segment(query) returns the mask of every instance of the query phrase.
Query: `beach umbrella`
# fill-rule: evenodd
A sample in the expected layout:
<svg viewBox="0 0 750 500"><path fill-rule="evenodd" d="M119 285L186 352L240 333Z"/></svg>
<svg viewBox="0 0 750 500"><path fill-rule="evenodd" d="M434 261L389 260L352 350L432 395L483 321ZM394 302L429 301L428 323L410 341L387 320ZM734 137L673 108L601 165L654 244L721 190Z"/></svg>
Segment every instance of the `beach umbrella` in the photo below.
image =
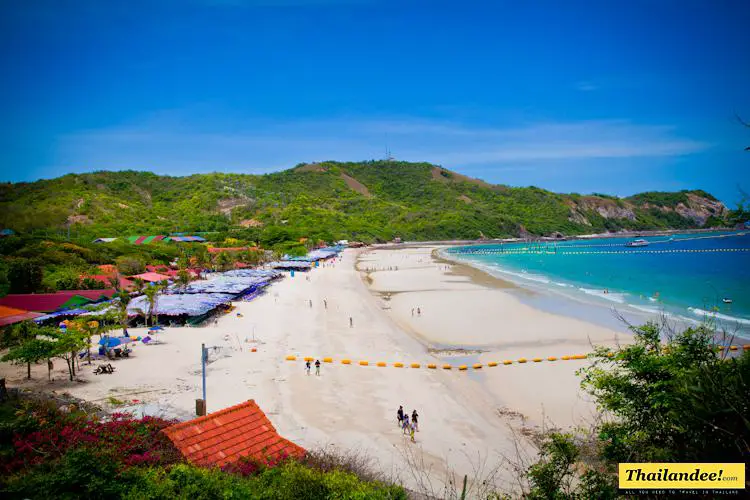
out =
<svg viewBox="0 0 750 500"><path fill-rule="evenodd" d="M149 332L153 332L162 331L163 329L163 327L157 325L149 328Z"/></svg>
<svg viewBox="0 0 750 500"><path fill-rule="evenodd" d="M106 336L99 340L99 345L101 345L107 348L112 348L120 345L121 343L120 339L115 337L108 337Z"/></svg>

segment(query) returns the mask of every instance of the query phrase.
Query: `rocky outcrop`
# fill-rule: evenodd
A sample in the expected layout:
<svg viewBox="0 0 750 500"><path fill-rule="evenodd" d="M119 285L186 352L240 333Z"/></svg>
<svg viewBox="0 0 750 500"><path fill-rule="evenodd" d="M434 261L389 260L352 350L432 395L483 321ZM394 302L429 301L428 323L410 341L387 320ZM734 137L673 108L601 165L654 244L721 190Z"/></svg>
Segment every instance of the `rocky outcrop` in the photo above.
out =
<svg viewBox="0 0 750 500"><path fill-rule="evenodd" d="M720 201L708 198L688 191L685 195L687 202L678 202L675 206L659 205L648 203L635 204L627 199L616 199L594 196L588 196L569 201L570 212L568 220L575 223L588 226L592 225L585 215L586 211L594 211L605 219L636 220L639 211L648 211L656 209L664 213L674 212L683 217L691 220L699 227L704 226L710 217L724 218L728 210Z"/></svg>
<svg viewBox="0 0 750 500"><path fill-rule="evenodd" d="M727 210L723 203L717 200L711 200L692 193L687 193L688 204L681 203L676 206L675 211L683 217L691 219L699 226L704 226L707 220L712 216L721 218L726 214Z"/></svg>
<svg viewBox="0 0 750 500"><path fill-rule="evenodd" d="M591 223L582 212L587 211L595 211L601 216L606 219L621 219L636 220L636 215L631 204L617 200L592 196L586 196L570 203L571 211L568 220L591 227Z"/></svg>
<svg viewBox="0 0 750 500"><path fill-rule="evenodd" d="M257 227L261 227L264 225L262 222L255 219L246 219L239 222L239 226L240 226L244 228Z"/></svg>

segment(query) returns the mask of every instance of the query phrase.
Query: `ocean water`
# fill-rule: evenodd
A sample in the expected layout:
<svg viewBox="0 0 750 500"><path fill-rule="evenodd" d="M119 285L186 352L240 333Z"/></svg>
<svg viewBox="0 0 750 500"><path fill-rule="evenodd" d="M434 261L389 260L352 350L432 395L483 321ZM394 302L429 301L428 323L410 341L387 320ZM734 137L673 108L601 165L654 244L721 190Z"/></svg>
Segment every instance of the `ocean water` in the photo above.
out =
<svg viewBox="0 0 750 500"><path fill-rule="evenodd" d="M448 257L473 265L501 278L529 287L553 292L599 305L607 305L623 312L638 312L642 316L666 314L687 323L697 323L707 318L718 326L745 338L750 338L750 232L722 232L714 233L680 234L673 237L644 237L650 244L645 247L625 247L632 238L613 238L545 243L515 243L451 248L445 251Z"/></svg>

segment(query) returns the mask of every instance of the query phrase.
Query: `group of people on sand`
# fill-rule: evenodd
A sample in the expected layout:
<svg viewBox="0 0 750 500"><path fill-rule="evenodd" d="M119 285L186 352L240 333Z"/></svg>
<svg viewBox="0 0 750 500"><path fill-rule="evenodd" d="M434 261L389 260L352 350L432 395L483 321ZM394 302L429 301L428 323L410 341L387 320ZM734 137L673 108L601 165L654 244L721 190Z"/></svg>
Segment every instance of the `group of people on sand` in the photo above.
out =
<svg viewBox="0 0 750 500"><path fill-rule="evenodd" d="M419 432L418 419L419 416L415 408L411 415L411 421L409 416L408 411L404 411L403 406L400 405L397 414L398 425L402 430L404 434L408 434L412 442L415 442L415 432Z"/></svg>
<svg viewBox="0 0 750 500"><path fill-rule="evenodd" d="M319 360L316 360L314 364L315 366L315 372L316 376L320 376L320 368L321 364ZM311 370L312 364L310 360L307 360L305 366L306 372L308 376L311 374Z"/></svg>

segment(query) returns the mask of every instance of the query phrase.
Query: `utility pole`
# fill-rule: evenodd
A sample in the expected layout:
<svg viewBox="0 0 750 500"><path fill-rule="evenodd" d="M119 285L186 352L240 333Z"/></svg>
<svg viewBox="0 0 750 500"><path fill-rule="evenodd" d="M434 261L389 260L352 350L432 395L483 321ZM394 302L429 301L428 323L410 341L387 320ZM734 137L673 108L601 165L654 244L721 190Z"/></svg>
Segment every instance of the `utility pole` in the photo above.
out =
<svg viewBox="0 0 750 500"><path fill-rule="evenodd" d="M206 376L205 369L207 358L207 350L204 343L201 346L201 355L202 377L202 399L196 399L196 416L205 416L207 412L206 409Z"/></svg>
<svg viewBox="0 0 750 500"><path fill-rule="evenodd" d="M207 350L204 343L202 345L202 352L201 356L202 362L202 392L204 403L206 400L206 375L205 371L207 354Z"/></svg>

